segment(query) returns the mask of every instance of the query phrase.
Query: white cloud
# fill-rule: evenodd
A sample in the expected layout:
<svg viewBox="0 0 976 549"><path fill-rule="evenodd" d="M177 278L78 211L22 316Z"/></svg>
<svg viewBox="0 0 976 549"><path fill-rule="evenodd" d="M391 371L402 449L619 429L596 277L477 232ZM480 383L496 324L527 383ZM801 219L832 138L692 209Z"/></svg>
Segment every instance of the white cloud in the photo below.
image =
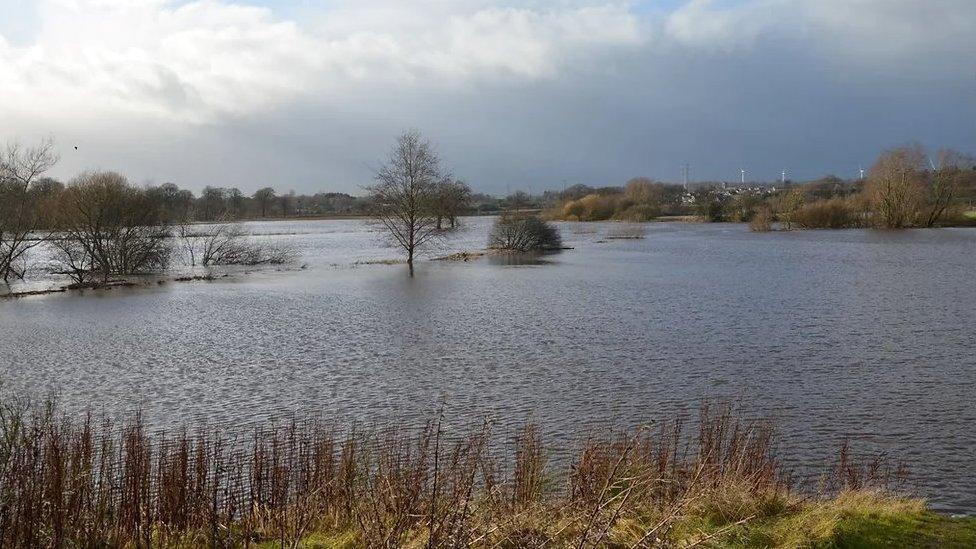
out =
<svg viewBox="0 0 976 549"><path fill-rule="evenodd" d="M667 16L665 24L666 35L680 45L707 50L728 52L752 46L761 32L771 26L774 20L772 11L783 2L767 1L751 2L730 7L717 6L712 0L692 0Z"/></svg>
<svg viewBox="0 0 976 549"><path fill-rule="evenodd" d="M731 4L709 0L691 0L661 19L641 18L631 3L566 1L554 3L522 2L522 8L484 0L421 0L414 2L383 0L340 1L328 8L320 8L301 23L279 19L270 9L235 4L228 0L199 0L181 3L165 0L41 0L37 9L40 26L32 42L14 45L0 36L0 110L16 110L18 114L97 110L201 122L273 109L296 98L342 101L375 86L445 86L558 78L563 70L595 55L652 47L671 54L681 48L733 55L751 49L765 33L796 41L811 49L863 62L896 58L907 53L952 52L976 46L976 10L966 9L970 0L937 0L921 3L910 0L751 0Z"/></svg>
<svg viewBox="0 0 976 549"><path fill-rule="evenodd" d="M532 79L551 77L581 49L635 45L640 42L636 20L623 6L574 7L556 11L488 8L442 14L434 13L417 26L415 17L405 17L405 28L370 29L367 7L360 28L332 29L300 28L296 22L278 20L269 9L241 6L215 0L202 0L180 5L160 0L45 0L40 10L42 26L34 43L21 48L0 43L0 78L9 85L0 88L0 99L8 108L33 109L42 98L46 109L56 104L69 110L85 106L201 122L223 115L240 115L273 107L297 96L354 94L354 87L380 83L397 83L513 77ZM398 13L409 14L411 10L400 5Z"/></svg>

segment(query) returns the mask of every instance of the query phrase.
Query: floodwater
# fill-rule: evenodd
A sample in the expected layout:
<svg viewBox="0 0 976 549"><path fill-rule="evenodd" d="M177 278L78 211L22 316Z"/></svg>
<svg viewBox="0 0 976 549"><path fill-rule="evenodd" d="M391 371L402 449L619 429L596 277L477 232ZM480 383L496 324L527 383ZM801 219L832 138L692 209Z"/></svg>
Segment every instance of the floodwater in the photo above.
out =
<svg viewBox="0 0 976 549"><path fill-rule="evenodd" d="M941 510L976 513L976 283L976 229L948 229L887 232L868 230L750 233L744 225L651 223L643 240L605 240L619 224L560 225L569 250L528 262L485 258L470 262L423 261L410 279L405 266L369 263L399 256L370 226L359 220L250 223L252 233L297 247L301 254L299 266L283 271L265 269L212 282L170 283L143 288L61 294L0 301L0 378L7 393L45 394L56 391L69 411L87 407L116 416L138 407L155 424L246 425L291 413L313 412L355 421L420 420L442 405L457 423L490 418L505 427L534 419L556 443L572 446L586 430L608 425L627 427L695 411L702 399L732 399L748 414L774 419L782 435L781 454L791 463L825 465L845 438L859 451L881 451L906 463L919 492ZM483 248L491 220L478 217L444 243L438 253Z"/></svg>

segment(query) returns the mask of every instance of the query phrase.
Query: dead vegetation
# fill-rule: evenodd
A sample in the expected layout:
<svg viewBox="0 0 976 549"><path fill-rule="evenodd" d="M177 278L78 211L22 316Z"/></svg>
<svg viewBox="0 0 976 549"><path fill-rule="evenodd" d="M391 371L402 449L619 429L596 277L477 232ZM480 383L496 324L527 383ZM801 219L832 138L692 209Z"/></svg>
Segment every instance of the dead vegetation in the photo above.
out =
<svg viewBox="0 0 976 549"><path fill-rule="evenodd" d="M223 221L207 226L193 226L185 223L178 225L177 232L183 253L191 266L201 265L205 267L214 266L239 265L251 266L262 265L280 265L294 261L298 254L293 248L270 242L259 241L249 234L241 224Z"/></svg>
<svg viewBox="0 0 976 549"><path fill-rule="evenodd" d="M775 453L775 434L769 423L740 420L730 407L702 408L696 434L690 436L678 420L648 428L587 438L566 468L552 464L538 428L528 424L515 435L511 451L501 451L489 426L465 434L448 436L440 417L417 429L340 430L332 423L311 419L268 425L241 437L205 429L165 433L151 433L139 415L120 425L87 417L77 421L60 414L56 407L6 403L0 410L0 545L7 547L153 547L237 546L456 547L625 547L702 546L726 539L754 521L767 521L800 504L790 477L783 472ZM887 484L881 466L855 466L847 454L823 484L835 493Z"/></svg>

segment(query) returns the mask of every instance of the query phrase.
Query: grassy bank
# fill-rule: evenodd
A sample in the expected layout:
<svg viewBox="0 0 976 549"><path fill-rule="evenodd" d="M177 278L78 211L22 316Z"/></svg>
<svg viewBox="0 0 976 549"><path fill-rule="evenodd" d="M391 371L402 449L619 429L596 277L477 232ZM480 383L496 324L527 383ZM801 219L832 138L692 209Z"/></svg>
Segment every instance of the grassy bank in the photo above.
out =
<svg viewBox="0 0 976 549"><path fill-rule="evenodd" d="M582 441L569 460L553 461L537 427L528 425L509 436L497 436L487 427L467 433L449 432L439 419L420 429L337 429L334 424L312 419L264 427L239 437L205 429L175 433L150 432L138 416L121 425L66 417L50 406L6 405L0 408L0 547L14 547L494 547L970 547L976 539L976 522L934 515L921 501L899 497L889 491L898 475L879 460L859 462L844 447L818 484L801 489L782 468L776 456L776 434L768 423L740 420L729 407L703 408L695 429L685 430L681 421L665 421L651 428L592 436Z"/></svg>

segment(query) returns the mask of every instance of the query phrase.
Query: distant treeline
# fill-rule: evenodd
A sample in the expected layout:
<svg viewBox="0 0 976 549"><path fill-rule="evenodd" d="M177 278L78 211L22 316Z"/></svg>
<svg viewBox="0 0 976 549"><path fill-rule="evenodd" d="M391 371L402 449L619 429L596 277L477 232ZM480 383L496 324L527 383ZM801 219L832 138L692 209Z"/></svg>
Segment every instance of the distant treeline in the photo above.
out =
<svg viewBox="0 0 976 549"><path fill-rule="evenodd" d="M971 214L976 196L976 158L950 150L942 150L931 156L917 144L887 150L881 153L864 180L845 181L835 177L829 177L802 185L786 187L761 201L744 204L738 201L731 211L742 221L748 221L754 231L772 230L772 221L779 221L783 229L800 229L872 227L892 229L975 224ZM716 216L706 216L714 221Z"/></svg>
<svg viewBox="0 0 976 549"><path fill-rule="evenodd" d="M755 230L771 230L773 222L780 222L782 228L836 228L869 227L896 228L975 224L971 212L976 202L976 160L971 156L947 149L930 155L917 144L883 151L864 179L844 179L831 175L809 182L786 181L775 185L757 184L696 183L690 188L640 177L632 179L622 186L594 187L575 185L560 192L548 192L540 197L524 196L521 201L527 207L542 208L548 218L578 221L618 220L640 222L664 216L694 216L703 221L749 222Z"/></svg>
<svg viewBox="0 0 976 549"><path fill-rule="evenodd" d="M392 235L410 235L408 248L413 250L420 221L422 237L455 226L459 215L542 212L547 218L580 221L616 220L642 222L662 216L697 216L700 220L748 222L757 231L771 230L777 221L783 229L870 227L895 228L976 224L971 212L976 195L976 159L948 149L931 156L917 144L883 151L864 180L846 180L833 176L802 184L756 185L696 184L695 190L638 177L621 186L592 187L580 184L534 196L520 190L501 199L473 192L468 185L434 169L420 179L405 176L402 168L386 173L386 184L371 187L366 197L334 192L301 195L265 187L248 196L236 188L205 187L199 195L170 183L140 187L130 184L124 176L111 172L84 172L66 184L43 175L59 160L50 141L31 147L11 144L0 150L0 280L25 277L28 251L45 241L55 247L61 270L80 282L95 275L106 281L110 275L160 270L168 263L172 249L158 242L177 233L191 246L199 245L201 237L186 228L190 223L277 218L368 215L388 220ZM199 249L203 263L279 261L284 255L278 251L256 250L242 242L240 230L211 235L210 246L234 251L215 255ZM405 135L412 144L436 166L437 158L419 136ZM413 228L404 232L398 221L410 220ZM190 249L190 263L195 263L198 251Z"/></svg>

